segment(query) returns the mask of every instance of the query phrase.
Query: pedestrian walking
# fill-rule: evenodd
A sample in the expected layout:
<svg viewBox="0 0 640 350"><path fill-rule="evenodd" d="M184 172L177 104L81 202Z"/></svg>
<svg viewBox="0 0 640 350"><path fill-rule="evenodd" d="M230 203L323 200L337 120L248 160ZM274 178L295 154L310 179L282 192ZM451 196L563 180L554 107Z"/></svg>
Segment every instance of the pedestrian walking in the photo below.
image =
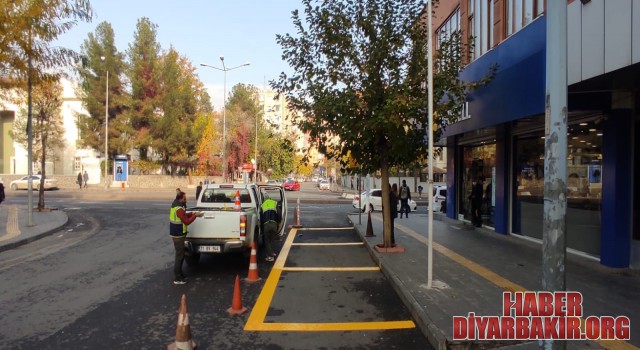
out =
<svg viewBox="0 0 640 350"><path fill-rule="evenodd" d="M402 180L402 185L399 190L400 196L400 201L401 205L400 212L400 217L401 219L404 213L407 219L410 210L408 202L411 200L411 195L410 190L406 184L406 180Z"/></svg>
<svg viewBox="0 0 640 350"><path fill-rule="evenodd" d="M196 202L199 199L201 191L202 191L203 186L203 182L201 181L200 181L198 186L196 188Z"/></svg>
<svg viewBox="0 0 640 350"><path fill-rule="evenodd" d="M397 184L394 183L391 187L390 192L389 198L391 210L391 242L392 246L395 246L395 220L398 216L398 208L397 210L398 202L398 189Z"/></svg>
<svg viewBox="0 0 640 350"><path fill-rule="evenodd" d="M483 195L483 188L482 183L479 179L475 179L472 184L471 194L469 195L469 199L471 202L471 208L472 224L477 227L481 227L482 225L481 211Z"/></svg>
<svg viewBox="0 0 640 350"><path fill-rule="evenodd" d="M77 176L77 181L75 182L79 185L79 189L82 189L83 183L83 176L81 172L79 172Z"/></svg>
<svg viewBox="0 0 640 350"><path fill-rule="evenodd" d="M266 254L265 260L270 262L273 261L276 255L273 249L272 244L275 238L278 228L280 220L280 216L277 210L277 202L270 198L269 194L265 192L264 194L266 199L261 205L263 229Z"/></svg>
<svg viewBox="0 0 640 350"><path fill-rule="evenodd" d="M421 197L423 189L423 188L420 184L418 187L419 197L419 199L423 198Z"/></svg>
<svg viewBox="0 0 640 350"><path fill-rule="evenodd" d="M87 188L88 180L89 180L89 176L87 170L85 170L83 176L83 184L84 188Z"/></svg>
<svg viewBox="0 0 640 350"><path fill-rule="evenodd" d="M5 199L5 195L4 186L2 182L0 180L0 203L2 203Z"/></svg>
<svg viewBox="0 0 640 350"><path fill-rule="evenodd" d="M184 259L185 243L187 232L187 226L193 222L197 217L201 217L205 214L203 212L189 213L186 212L187 198L185 192L181 192L177 194L171 206L169 221L170 221L170 234L175 248L174 269L174 281L173 283L178 285L186 283L184 274L182 272L182 267Z"/></svg>

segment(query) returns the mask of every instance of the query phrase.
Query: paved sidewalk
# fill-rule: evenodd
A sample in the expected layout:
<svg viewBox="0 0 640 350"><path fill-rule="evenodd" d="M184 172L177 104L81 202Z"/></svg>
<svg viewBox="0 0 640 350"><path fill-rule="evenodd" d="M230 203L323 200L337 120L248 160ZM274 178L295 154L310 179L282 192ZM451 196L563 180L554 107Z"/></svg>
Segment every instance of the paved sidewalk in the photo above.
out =
<svg viewBox="0 0 640 350"><path fill-rule="evenodd" d="M0 207L0 252L23 245L41 238L58 230L67 223L68 217L65 212L58 210L45 211L41 212L34 208L33 215L33 225L28 227L28 207L23 205L16 205L3 203Z"/></svg>
<svg viewBox="0 0 640 350"><path fill-rule="evenodd" d="M438 214L434 215L433 278L432 289L427 289L427 224L428 216L424 214L412 214L410 218L396 219L395 241L405 249L405 253L379 253L372 247L383 242L381 213L375 211L372 215L372 226L375 237L365 237L367 225L367 214L347 216L362 237L371 254L412 313L418 326L436 349L491 348L538 349L538 342L453 342L453 316L467 316L470 311L479 316L499 316L502 311L502 291L541 291L541 278L542 249L539 243L511 236L501 235L487 229L477 229ZM640 342L640 273L634 270L606 268L591 258L568 254L566 265L567 290L581 292L584 298L583 305L584 315L611 316L625 315L631 319L631 340L627 342L607 342L567 341L567 349L638 349Z"/></svg>

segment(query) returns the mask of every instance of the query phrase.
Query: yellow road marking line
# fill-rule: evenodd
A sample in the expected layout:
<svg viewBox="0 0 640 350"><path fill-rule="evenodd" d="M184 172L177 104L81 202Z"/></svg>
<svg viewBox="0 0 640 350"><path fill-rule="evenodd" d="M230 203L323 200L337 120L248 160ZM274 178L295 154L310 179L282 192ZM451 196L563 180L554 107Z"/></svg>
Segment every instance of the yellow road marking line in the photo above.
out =
<svg viewBox="0 0 640 350"><path fill-rule="evenodd" d="M378 267L346 267L342 268L328 267L286 267L281 270L290 272L293 271L332 271L336 272L351 271L378 271L381 269Z"/></svg>
<svg viewBox="0 0 640 350"><path fill-rule="evenodd" d="M376 330L401 329L416 328L415 324L412 320L400 321L360 322L314 323L265 323L266 316L277 287L282 271L294 271L284 267L284 265L294 240L298 229L292 228L273 267L255 304L244 327L244 331L353 331ZM376 266L375 270L380 270ZM337 270L334 267L332 271Z"/></svg>
<svg viewBox="0 0 640 350"><path fill-rule="evenodd" d="M245 330L264 331L355 331L378 330L403 329L415 328L413 321L383 321L379 322L347 322L325 323L262 323L259 329L248 329L245 326Z"/></svg>
<svg viewBox="0 0 640 350"><path fill-rule="evenodd" d="M433 249L434 249L447 257L472 271L503 289L512 292L523 291L527 291L527 289L503 277L455 252L433 241ZM623 340L592 340L609 350L640 350L639 348ZM423 244L428 245L428 238L403 225L396 223L396 227L400 229ZM581 327L583 330L585 321L581 318ZM375 219L382 222L381 218L376 216Z"/></svg>
<svg viewBox="0 0 640 350"><path fill-rule="evenodd" d="M338 227L334 228L299 228L296 230L301 231L311 231L330 230L353 230L353 227Z"/></svg>
<svg viewBox="0 0 640 350"><path fill-rule="evenodd" d="M346 242L342 243L294 243L291 245L296 246L341 246L360 245L364 245L364 242Z"/></svg>

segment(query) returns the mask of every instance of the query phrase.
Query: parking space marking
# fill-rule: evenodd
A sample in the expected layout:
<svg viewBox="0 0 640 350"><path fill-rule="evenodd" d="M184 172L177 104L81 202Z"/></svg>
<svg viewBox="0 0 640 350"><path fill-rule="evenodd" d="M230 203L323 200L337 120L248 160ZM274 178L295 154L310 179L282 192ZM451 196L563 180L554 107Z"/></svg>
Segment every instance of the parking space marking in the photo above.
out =
<svg viewBox="0 0 640 350"><path fill-rule="evenodd" d="M360 245L364 245L364 243L362 242L345 242L343 243L292 243L292 245L297 246L341 246Z"/></svg>
<svg viewBox="0 0 640 350"><path fill-rule="evenodd" d="M342 268L320 267L286 267L281 270L286 271L337 271L341 272L348 271L380 271L380 267L348 267Z"/></svg>
<svg viewBox="0 0 640 350"><path fill-rule="evenodd" d="M412 320L392 321L362 322L307 323L265 323L266 316L277 287L281 275L283 271L298 271L302 272L313 271L372 271L371 269L379 270L379 267L368 268L288 268L284 266L291 248L294 244L293 242L299 230L334 230L333 228L308 228L300 229L292 228L270 273L251 313L244 327L244 331L355 331L378 330L405 329L417 327ZM352 226L345 228L335 228L335 230L352 230Z"/></svg>

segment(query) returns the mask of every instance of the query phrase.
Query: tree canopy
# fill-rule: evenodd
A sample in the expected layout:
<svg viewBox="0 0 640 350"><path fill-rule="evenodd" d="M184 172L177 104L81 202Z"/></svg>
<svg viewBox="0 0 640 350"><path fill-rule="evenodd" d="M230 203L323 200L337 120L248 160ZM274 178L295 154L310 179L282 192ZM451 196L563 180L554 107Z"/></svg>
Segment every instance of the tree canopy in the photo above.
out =
<svg viewBox="0 0 640 350"><path fill-rule="evenodd" d="M423 17L425 6L423 1L397 1L375 0L361 1L339 0L303 0L304 14L293 10L292 19L297 34L277 35L277 41L283 49L282 56L294 70L290 75L283 73L270 85L278 92L285 95L291 108L299 112L300 117L293 121L303 132L309 134L311 144L328 157L340 161L344 171L370 173L380 170L382 175L383 205L388 208L389 167L411 164L427 152L429 131L427 108L427 32ZM435 101L437 113L434 118L437 125L444 126L459 116L455 110L477 82L467 83L459 80L458 73L462 66L461 55L442 60L450 69L441 68L434 73L434 96L443 98ZM385 246L390 244L390 213L385 209Z"/></svg>
<svg viewBox="0 0 640 350"><path fill-rule="evenodd" d="M73 28L79 21L90 21L93 15L89 0L52 0L42 1L20 0L0 0L0 64L0 88L14 87L21 81L25 81L29 75L34 82L43 76L51 74L51 69L65 66L75 63L79 57L77 53L70 49L49 45L61 35Z"/></svg>

